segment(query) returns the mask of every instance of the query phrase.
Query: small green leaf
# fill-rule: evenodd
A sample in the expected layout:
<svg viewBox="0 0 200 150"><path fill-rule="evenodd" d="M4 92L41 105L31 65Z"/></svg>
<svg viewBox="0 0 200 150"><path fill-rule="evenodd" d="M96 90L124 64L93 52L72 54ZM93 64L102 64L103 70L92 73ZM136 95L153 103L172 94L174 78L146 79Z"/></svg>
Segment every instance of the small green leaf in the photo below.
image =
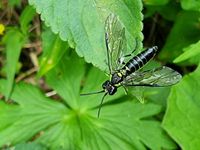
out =
<svg viewBox="0 0 200 150"><path fill-rule="evenodd" d="M199 127L200 121L200 103L199 99L200 95L199 90L200 92L200 84L199 80L200 74L200 67L198 67L198 68L195 72L188 75L184 77L180 83L172 88L171 93L168 99L168 104L167 111L164 118L163 123L163 125L166 130L181 147L181 149L190 150L188 149L193 150L200 149L200 125Z"/></svg>
<svg viewBox="0 0 200 150"><path fill-rule="evenodd" d="M181 5L183 9L187 10L191 10L200 11L200 1L198 0L181 0L180 3L181 1Z"/></svg>
<svg viewBox="0 0 200 150"><path fill-rule="evenodd" d="M38 74L39 77L43 76L45 74L49 71L58 63L65 53L68 48L68 46L67 42L62 41L58 35L56 35L53 33L51 31L48 27L42 35L43 47L42 46L43 51L43 55L41 56L39 69Z"/></svg>
<svg viewBox="0 0 200 150"><path fill-rule="evenodd" d="M105 62L106 57L105 34L104 27L105 21L111 12L119 16L119 18L123 25L126 29L126 34L129 52L132 52L138 42L138 50L140 50L142 46L141 42L143 37L141 32L142 28L142 4L141 0L128 0L124 1L112 0L107 1L103 0L96 1L92 0L61 0L51 0L53 1L45 0L29 0L29 3L35 7L38 13L41 13L41 17L45 22L51 28L54 33L59 33L61 39L69 42L70 47L75 47L76 51L80 57L84 57L87 62L89 62L103 70L107 70L107 66Z"/></svg>
<svg viewBox="0 0 200 150"><path fill-rule="evenodd" d="M7 86L6 84L7 90L6 99L8 99L12 90L12 88L16 71L17 66L18 62L18 61L22 47L24 44L26 40L26 37L17 29L13 28L9 31L7 32L3 40L4 44L5 42L6 50L6 68L7 82Z"/></svg>
<svg viewBox="0 0 200 150"><path fill-rule="evenodd" d="M20 24L22 32L22 33L26 34L28 33L29 25L33 18L36 14L36 13L35 9L31 6L26 6L21 15L20 16Z"/></svg>
<svg viewBox="0 0 200 150"><path fill-rule="evenodd" d="M199 57L200 53L200 41L196 42L198 43L192 44L189 46L183 49L184 53L182 54L174 60L174 63L178 63L186 60L190 58L192 58L198 56L199 56L198 59L200 56Z"/></svg>
<svg viewBox="0 0 200 150"><path fill-rule="evenodd" d="M159 56L160 59L168 61L172 61L181 54L183 49L193 43L197 42L200 38L200 31L199 27L200 19L199 21L200 13L196 12L188 11L183 11L179 13L176 19L176 21L167 38L167 40Z"/></svg>

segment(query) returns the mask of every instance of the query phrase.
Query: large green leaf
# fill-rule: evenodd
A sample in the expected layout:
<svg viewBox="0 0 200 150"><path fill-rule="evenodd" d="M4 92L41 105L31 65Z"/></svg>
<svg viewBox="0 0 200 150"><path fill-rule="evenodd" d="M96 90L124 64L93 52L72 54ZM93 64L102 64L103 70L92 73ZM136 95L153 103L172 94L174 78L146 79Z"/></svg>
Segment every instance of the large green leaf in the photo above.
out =
<svg viewBox="0 0 200 150"><path fill-rule="evenodd" d="M82 60L78 60L77 56L73 54L71 55L68 54L59 65L49 72L50 76L57 71L61 77L59 78L48 77L48 82L63 98L66 105L61 102L56 102L49 98L47 98L34 86L22 83L16 84L11 97L18 105L9 105L2 102L0 104L4 109L0 111L0 140L0 146L1 146L7 143L13 144L26 141L30 139L34 136L36 141L41 144L47 146L52 149L76 149L87 150L114 149L118 150L125 149L129 150L136 149L142 150L147 148L154 149L173 149L176 147L174 144L162 129L159 121L152 117L161 111L161 106L152 103L148 103L144 105L127 97L117 98L120 96L120 92L116 94L115 104L111 103L103 106L101 113L100 118L97 118L97 108L93 106L98 106L102 95L79 96L80 86L84 85L82 92L91 92L91 90L98 90L102 88L100 83L105 79L105 75L100 71L96 69L91 69L86 78L80 82L84 75L83 64ZM4 94L5 92L5 81L1 81L0 86L0 92ZM115 96L109 96L104 100L115 98ZM68 67L69 71L66 71L64 64ZM65 78L61 76L64 74Z"/></svg>
<svg viewBox="0 0 200 150"><path fill-rule="evenodd" d="M184 77L182 81L177 85L172 88L171 93L168 100L168 105L166 114L164 119L163 124L164 127L167 131L176 141L181 147L182 149L189 150L193 150L200 149L200 125L199 127L200 121L200 92L199 94L200 88L200 84L199 80L200 76L200 69L198 66L198 68L195 72L188 75Z"/></svg>
<svg viewBox="0 0 200 150"><path fill-rule="evenodd" d="M48 26L50 26L54 33L59 33L62 40L68 41L71 47L75 47L77 52L79 56L83 56L87 62L90 62L94 65L106 71L107 67L105 62L106 56L106 50L104 37L105 35L104 30L104 26L106 18L111 12L119 16L120 20L126 29L126 36L128 40L128 47L131 52L136 45L136 38L140 50L142 46L141 42L143 37L141 32L142 28L142 13L141 15L142 7L142 2L139 0L124 0L126 1L111 0L107 1L103 0L96 1L92 0L54 0L29 0L29 3L35 7L38 13L40 13L42 18Z"/></svg>
<svg viewBox="0 0 200 150"><path fill-rule="evenodd" d="M196 43L200 38L200 30L198 25L200 21L199 22L200 13L191 11L181 11L177 16L176 21L169 35L168 36L167 40L160 54L159 55L160 59L163 59L167 61L171 61L177 57L182 53L183 49L193 43Z"/></svg>
<svg viewBox="0 0 200 150"><path fill-rule="evenodd" d="M8 99L12 90L12 88L14 80L16 70L18 61L22 47L24 44L26 40L26 38L18 29L12 28L7 32L3 40L4 44L5 42L6 50L6 70L7 82L7 86L6 84L7 90L6 99Z"/></svg>

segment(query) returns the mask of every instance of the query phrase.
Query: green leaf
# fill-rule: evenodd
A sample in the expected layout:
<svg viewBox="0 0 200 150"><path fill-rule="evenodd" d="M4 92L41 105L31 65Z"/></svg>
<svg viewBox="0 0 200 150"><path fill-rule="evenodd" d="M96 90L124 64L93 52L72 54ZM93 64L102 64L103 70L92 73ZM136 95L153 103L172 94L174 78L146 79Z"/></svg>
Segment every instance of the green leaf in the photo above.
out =
<svg viewBox="0 0 200 150"><path fill-rule="evenodd" d="M200 57L200 41L196 42L198 43L192 44L189 46L183 49L184 53L182 54L174 60L174 63L178 63L186 60L190 58L194 58L194 57L198 56L199 59Z"/></svg>
<svg viewBox="0 0 200 150"><path fill-rule="evenodd" d="M21 15L20 16L20 24L22 32L22 33L27 34L28 32L30 22L34 19L33 18L36 14L36 13L35 9L31 6L26 6Z"/></svg>
<svg viewBox="0 0 200 150"><path fill-rule="evenodd" d="M58 142L67 149L85 149L90 150L97 149L95 150L102 149L106 150L109 149L114 149L118 150L125 149L130 150L134 149L138 149L142 150L148 147L151 149L161 149L161 147L168 149L172 149L176 147L169 139L165 134L160 126L160 123L149 118L151 116L159 112L161 108L156 105L152 104L143 105L139 103L130 102L126 102L126 103L104 107L101 115L100 119L91 116L86 114L78 114L82 116L79 117L75 114L69 118L66 118L62 126L57 125L53 127L48 129L46 133L40 138L37 140L46 145L52 146L56 149Z"/></svg>
<svg viewBox="0 0 200 150"><path fill-rule="evenodd" d="M139 0L128 0L124 1L112 0L108 1L102 0L98 1L88 0L73 0L75 1L67 0L61 0L63 1L55 0L50 1L48 0L29 0L29 3L35 7L38 13L40 13L42 18L48 26L50 26L54 33L59 33L61 39L69 42L70 47L75 47L77 52L79 56L84 57L87 62L90 62L94 65L104 70L107 70L107 66L105 62L106 56L106 49L104 36L105 36L104 26L106 18L111 12L117 14L120 20L126 28L126 36L128 40L128 50L131 52L136 45L136 38L138 42L138 50L140 50L142 46L141 42L143 37L141 32L142 28L142 2Z"/></svg>
<svg viewBox="0 0 200 150"><path fill-rule="evenodd" d="M17 66L18 62L18 61L22 47L24 44L26 40L26 37L17 29L13 28L9 31L7 32L3 40L4 43L6 47L6 68L7 82L7 86L6 84L7 90L6 99L8 99L12 90L12 88L16 71Z"/></svg>
<svg viewBox="0 0 200 150"><path fill-rule="evenodd" d="M187 10L191 10L200 11L200 1L198 0L181 0L180 3L181 1L181 5L183 9Z"/></svg>
<svg viewBox="0 0 200 150"><path fill-rule="evenodd" d="M170 0L143 0L146 5L166 5L169 1Z"/></svg>
<svg viewBox="0 0 200 150"><path fill-rule="evenodd" d="M154 5L147 5L145 6L147 10L146 10L147 12L145 14L145 18L148 17L153 17L153 14L154 16L157 12L158 13L165 19L171 21L175 21L178 14L181 9L180 5L178 4L174 1L171 1L165 5L158 6Z"/></svg>
<svg viewBox="0 0 200 150"><path fill-rule="evenodd" d="M52 126L62 120L62 116L66 115L68 110L65 106L60 103L53 101L45 97L36 87L23 83L21 83L16 85L11 96L11 100L12 99L20 105L9 105L2 102L0 104L0 108L4 108L0 113L0 123L1 121L0 128L0 146L7 144L14 144L26 141L34 136L38 134L50 126ZM4 80L1 80L1 84L0 91L3 94L7 93L4 87L6 83Z"/></svg>
<svg viewBox="0 0 200 150"><path fill-rule="evenodd" d="M41 56L39 69L38 74L39 77L43 76L45 74L53 68L58 63L65 53L68 48L68 46L67 42L62 41L58 35L56 35L53 33L51 31L48 27L47 30L46 28L44 33L43 31L42 38L43 47L42 45L43 52L42 56Z"/></svg>
<svg viewBox="0 0 200 150"><path fill-rule="evenodd" d="M118 150L125 149L129 150L136 149L145 150L146 148L153 149L173 149L177 147L166 134L162 128L160 122L156 120L153 116L157 115L161 111L161 107L152 103L148 103L144 105L127 97L123 97L119 98L120 92L115 95L117 96L107 96L105 100L105 104L102 109L100 118L97 117L98 106L103 94L97 94L85 96L80 96L78 92L89 92L101 89L101 85L103 80L105 81L105 75L100 71L94 68L89 71L87 77L84 77L83 61L78 59L77 56L72 53L71 55L66 55L58 65L48 73L47 79L49 84L64 98L65 106L62 100L58 102L44 96L36 87L23 83L16 84L11 97L18 105L9 105L4 103L0 103L0 107L7 108L0 111L0 137L0 146L1 146L7 143L13 144L25 142L36 135L40 135L34 141L53 149L62 149L101 150L114 149ZM0 81L0 93L6 94L5 81ZM53 81L53 73L58 70L58 76L54 76L54 84ZM16 110L8 108L16 106ZM109 99L115 100L107 103ZM13 115L14 119L10 119ZM69 71L65 69L68 67ZM84 85L83 90L81 87ZM1 124L4 121L4 125ZM65 76L62 75L64 72Z"/></svg>
<svg viewBox="0 0 200 150"><path fill-rule="evenodd" d="M200 128L199 123L200 125L200 103L199 99L200 95L199 93L200 89L200 84L199 80L200 74L200 67L198 67L198 68L195 72L185 76L180 83L172 88L171 93L168 99L168 105L166 114L164 118L163 125L163 126L167 131L176 141L181 147L181 149L190 150L188 149L193 150L200 149L200 131L199 133Z"/></svg>
<svg viewBox="0 0 200 150"><path fill-rule="evenodd" d="M8 126L12 125L13 122L18 120L19 119L19 115L18 115L20 110L17 106L13 105L8 105L1 100L0 103L0 117L1 115L0 124L1 122L0 127L0 131L8 127ZM1 92L2 94L2 89Z"/></svg>
<svg viewBox="0 0 200 150"><path fill-rule="evenodd" d="M77 108L77 100L79 97L80 91L80 87L81 81L83 77L84 73L84 61L78 58L74 53L70 55L71 51L68 51L64 56L62 59L62 61L52 70L48 73L47 72L46 78L47 84L53 88L71 107L76 108ZM55 79L56 77L56 81Z"/></svg>
<svg viewBox="0 0 200 150"><path fill-rule="evenodd" d="M22 144L18 144L14 147L9 148L11 149L6 149L8 150L12 150L14 148L14 150L46 150L48 149L43 146L39 144L35 143L20 143Z"/></svg>
<svg viewBox="0 0 200 150"><path fill-rule="evenodd" d="M196 12L188 11L183 11L179 13L176 19L176 21L167 38L166 44L164 46L159 56L160 59L168 61L172 61L181 54L183 49L193 43L197 42L200 38L200 31L199 26L200 20L199 22L200 13Z"/></svg>

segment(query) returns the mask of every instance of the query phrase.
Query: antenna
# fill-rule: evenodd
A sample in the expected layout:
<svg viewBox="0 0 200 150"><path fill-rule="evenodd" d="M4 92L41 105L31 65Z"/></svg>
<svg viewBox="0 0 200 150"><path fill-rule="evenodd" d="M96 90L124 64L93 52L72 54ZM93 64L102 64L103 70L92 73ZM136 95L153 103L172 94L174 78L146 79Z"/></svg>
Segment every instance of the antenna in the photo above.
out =
<svg viewBox="0 0 200 150"><path fill-rule="evenodd" d="M105 93L103 97L102 98L101 102L99 106L97 117L99 118L101 109L102 107L103 102L105 97L108 93L109 92Z"/></svg>
<svg viewBox="0 0 200 150"><path fill-rule="evenodd" d="M101 91L92 92L90 93L86 93L80 94L80 96L84 96L89 95L97 94L105 92L105 90L101 90Z"/></svg>

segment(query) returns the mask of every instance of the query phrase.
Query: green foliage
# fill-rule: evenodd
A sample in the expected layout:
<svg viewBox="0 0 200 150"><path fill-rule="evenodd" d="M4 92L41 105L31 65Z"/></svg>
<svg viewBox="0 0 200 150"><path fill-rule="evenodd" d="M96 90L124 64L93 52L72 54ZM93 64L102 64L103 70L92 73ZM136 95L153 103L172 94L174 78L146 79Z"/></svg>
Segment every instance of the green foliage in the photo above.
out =
<svg viewBox="0 0 200 150"><path fill-rule="evenodd" d="M53 149L107 150L123 149L130 150L134 149L138 150L153 149L157 150L166 149L178 149L193 150L200 149L199 119L200 113L200 100L199 96L200 84L200 68L199 64L200 56L200 22L199 1L189 0L174 1L166 0L143 0L144 6L141 0L67 0L29 0L30 7L23 0L9 0L7 5L14 13L1 12L3 9L7 10L4 3L0 2L0 22L5 29L0 38L0 51L1 74L0 81L0 148L4 149L35 150ZM135 87L128 91L134 95L125 95L123 88L119 88L116 94L112 96L106 96L99 119L97 115L100 102L104 93L84 96L80 96L81 93L88 93L102 90L102 83L110 78L103 73L108 69L106 62L105 29L105 20L110 13L114 13L119 19L125 29L128 51L131 52L137 46L136 54L142 50L143 33L145 45L158 45L160 50L156 59L142 69L146 70L155 68L164 63L174 66L172 62L176 63L174 70L180 71L184 76L180 83L172 87L161 88L143 87ZM141 32L143 25L142 21L143 17L142 10L144 14L144 33ZM44 22L40 22L36 12L40 14ZM27 61L26 57L34 62L32 65ZM30 71L38 67L37 73ZM142 99L142 105L136 98ZM37 60L39 56L39 67ZM93 64L85 63L85 61ZM5 74L1 73L5 70Z"/></svg>
<svg viewBox="0 0 200 150"><path fill-rule="evenodd" d="M163 124L164 127L167 131L176 141L181 147L183 149L198 149L200 146L200 134L199 130L200 128L199 126L200 122L199 118L200 114L200 107L199 94L200 86L199 78L200 76L200 68L198 68L195 72L184 77L181 83L173 87L170 95L168 99L168 106L166 114L164 119Z"/></svg>
<svg viewBox="0 0 200 150"><path fill-rule="evenodd" d="M12 90L12 88L14 80L16 70L19 57L21 50L22 47L25 41L25 37L22 34L18 29L13 28L8 32L7 33L4 38L4 42L6 46L6 61L7 59L6 66L7 83L6 87L7 87L6 93L7 92L5 96L6 96L6 99L8 99Z"/></svg>
<svg viewBox="0 0 200 150"><path fill-rule="evenodd" d="M28 32L29 27L30 23L35 15L36 14L35 9L31 6L27 6L23 11L20 17L20 24L21 30L23 34L27 34Z"/></svg>
<svg viewBox="0 0 200 150"><path fill-rule="evenodd" d="M15 74L17 69L18 61L20 54L21 50L27 39L29 26L35 14L35 10L30 6L27 6L20 16L20 29L18 28L11 27L6 34L3 39L3 43L5 44L6 50L6 61L7 59L5 70L6 70L7 82L7 90L6 99L8 100L9 97L12 90Z"/></svg>
<svg viewBox="0 0 200 150"><path fill-rule="evenodd" d="M12 7L16 5L17 6L19 6L21 2L21 0L8 0L9 6L13 6Z"/></svg>
<svg viewBox="0 0 200 150"><path fill-rule="evenodd" d="M6 150L12 150L14 148L16 150L44 150L48 149L43 146L39 144L35 143L21 143L23 144L18 144L14 147L12 147Z"/></svg>
<svg viewBox="0 0 200 150"><path fill-rule="evenodd" d="M51 30L49 29L45 29L47 30L43 32L42 36L43 48L42 46L43 52L43 54L40 61L40 67L38 72L38 76L40 77L45 74L53 68L60 60L68 48L68 44L60 39L58 35L53 34Z"/></svg>
<svg viewBox="0 0 200 150"><path fill-rule="evenodd" d="M64 106L60 104L50 100L41 94L41 93L37 88L27 84L21 83L15 87L12 96L11 94L11 98L15 100L19 105L9 106L1 113L1 117L0 122L3 122L3 126L2 124L0 125L1 131L0 135L1 139L0 144L1 146L8 143L9 145L10 141L13 144L30 139L31 138L37 133L38 133L49 126L50 125L54 124L60 120L60 115L66 111L67 111ZM5 82L1 81L1 89L1 93L5 93L6 90L2 87L3 86L5 86ZM1 102L1 107L4 108L5 103ZM16 109L12 109L13 106Z"/></svg>
<svg viewBox="0 0 200 150"><path fill-rule="evenodd" d="M168 3L170 1L168 0L144 0L144 3L147 5L164 5Z"/></svg>
<svg viewBox="0 0 200 150"><path fill-rule="evenodd" d="M200 45L200 41L196 42L198 43L192 44L189 46L183 49L184 53L182 54L174 60L174 63L178 63L186 60L190 58L193 59L196 57L198 63L199 61L199 59L198 59L200 56L200 48L199 50Z"/></svg>
<svg viewBox="0 0 200 150"><path fill-rule="evenodd" d="M50 86L55 89L58 94L63 98L63 100L73 108L75 109L78 105L77 99L80 97L80 84L85 71L84 66L83 60L81 60L74 56L72 57L73 56L69 57L65 57L62 59L62 63L61 63L53 70L49 72L46 76L46 80L49 86ZM56 82L55 81L55 77L57 77ZM72 64L73 62L73 66Z"/></svg>
<svg viewBox="0 0 200 150"><path fill-rule="evenodd" d="M136 37L138 41L138 46L141 50L141 45L142 36L141 32L142 28L142 15L141 13L142 9L142 5L140 0L136 0L132 1L131 0L123 1L112 0L108 1L102 0L98 1L88 0L84 0L80 1L76 0L73 1L69 0L55 1L57 0L48 1L50 0L29 0L29 3L35 7L38 13L41 13L42 20L44 20L47 25L50 26L54 33L59 33L61 39L69 42L70 47L77 49L75 49L79 56L84 57L87 62L90 62L103 70L107 69L105 62L106 53L105 52L106 47L105 47L104 32L104 25L106 17L112 12L117 14L123 24L126 28L126 35L127 35L129 51L132 51L135 46L136 41Z"/></svg>
<svg viewBox="0 0 200 150"><path fill-rule="evenodd" d="M147 10L147 12L145 14L145 18L150 17L155 14L157 13L167 20L171 21L175 21L176 19L176 17L180 10L181 10L180 5L179 5L173 1L170 2L164 5L160 5L158 6L154 4L152 5L148 5L146 6ZM161 2L160 0L159 2Z"/></svg>
<svg viewBox="0 0 200 150"><path fill-rule="evenodd" d="M67 96L62 96L67 105L57 102L45 97L36 87L23 83L16 84L11 97L18 105L7 105L1 101L0 105L4 108L3 113L0 113L0 123L4 120L4 124L0 124L0 145L7 143L13 144L30 139L32 137L42 132L40 136L36 141L45 145L53 149L105 149L145 149L145 145L152 149L161 149L161 147L169 149L175 148L174 144L161 128L160 124L161 123L150 117L160 112L161 111L161 107L152 103L144 105L136 101L128 101L124 98L118 99L122 102L116 105L108 105L103 108L100 119L96 118L97 109L93 108L99 104L99 95L94 95L89 98L85 96L80 96L80 87L81 79L84 74L84 69L80 70L80 73L76 74L70 71L76 68L83 68L83 61L78 58L74 55L70 56L69 53L56 68L54 71L58 73L60 79L53 83L53 86L58 93L64 94L64 90ZM93 69L89 72L86 86L84 87L82 91L97 89L105 77L102 72L96 69ZM4 87L6 81L2 80L0 89L1 93L6 93L6 89ZM95 74L98 80L94 83L93 74ZM71 61L75 61L76 63L71 66ZM50 76L48 80L52 80L50 71ZM13 117L16 119L8 119ZM65 67L69 68L67 71Z"/></svg>
<svg viewBox="0 0 200 150"><path fill-rule="evenodd" d="M181 0L181 5L183 9L188 10L193 10L200 11L200 1L198 0Z"/></svg>
<svg viewBox="0 0 200 150"><path fill-rule="evenodd" d="M182 11L177 15L176 19L177 18L175 23L172 28L170 34L169 34L166 42L159 56L160 59L171 61L176 58L176 57L182 53L184 47L186 47L191 44L197 42L200 38L200 32L198 24L200 23L199 19L200 15L200 13L199 12L187 11Z"/></svg>

